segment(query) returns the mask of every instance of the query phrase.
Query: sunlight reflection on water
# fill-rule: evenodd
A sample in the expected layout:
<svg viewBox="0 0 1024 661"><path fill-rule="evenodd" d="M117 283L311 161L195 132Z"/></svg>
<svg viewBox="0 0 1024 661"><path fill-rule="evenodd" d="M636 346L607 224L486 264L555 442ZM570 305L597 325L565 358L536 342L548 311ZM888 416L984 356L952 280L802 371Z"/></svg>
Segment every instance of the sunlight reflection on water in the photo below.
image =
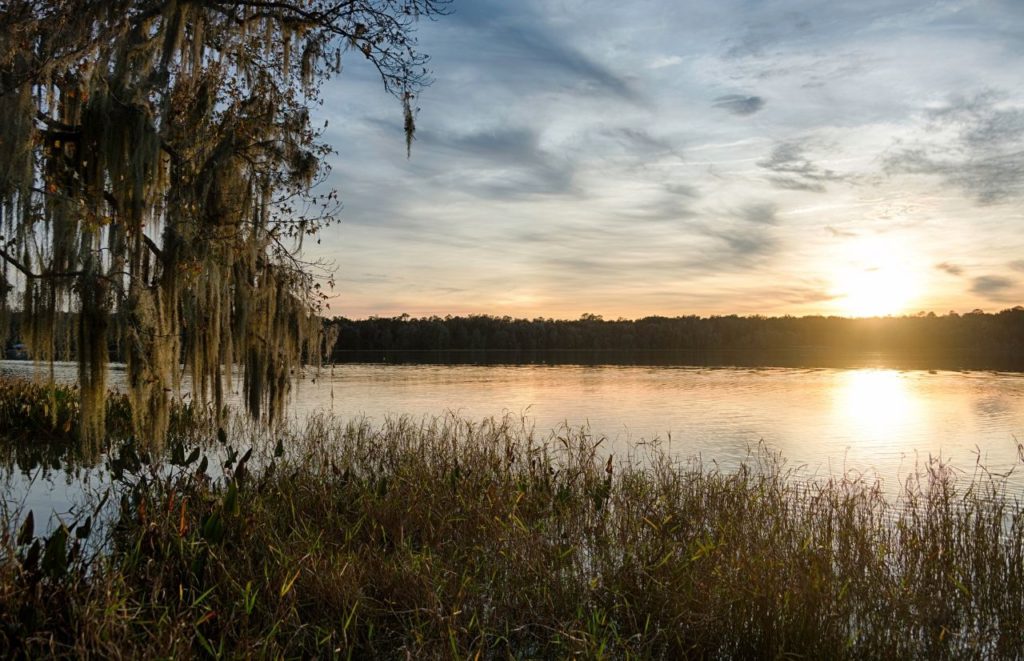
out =
<svg viewBox="0 0 1024 661"><path fill-rule="evenodd" d="M890 494L916 465L938 455L970 474L978 457L991 470L1004 471L1017 464L1017 441L1024 429L1024 376L1015 373L899 371L882 369L704 368L674 367L537 365L515 366L345 364L308 375L295 386L289 415L298 425L311 412L323 409L344 419L365 416L376 422L393 415L436 416L451 411L470 419L505 415L526 416L541 437L562 425L589 425L594 436L608 438L602 447L622 459L636 443L657 439L665 450L682 459L697 456L726 468L736 466L762 439L768 448L780 451L789 466L801 466L807 475L820 476L853 471L881 477ZM31 375L32 363L0 361L0 374ZM61 364L55 370L58 380L75 380L75 365ZM123 385L123 367L113 366L111 386ZM1024 475L1014 475L1013 489L1024 490Z"/></svg>
<svg viewBox="0 0 1024 661"><path fill-rule="evenodd" d="M837 422L850 429L852 437L873 438L883 437L897 430L906 429L908 423L921 415L917 399L913 398L902 375L892 370L858 370L842 373L837 380L835 392L837 401Z"/></svg>

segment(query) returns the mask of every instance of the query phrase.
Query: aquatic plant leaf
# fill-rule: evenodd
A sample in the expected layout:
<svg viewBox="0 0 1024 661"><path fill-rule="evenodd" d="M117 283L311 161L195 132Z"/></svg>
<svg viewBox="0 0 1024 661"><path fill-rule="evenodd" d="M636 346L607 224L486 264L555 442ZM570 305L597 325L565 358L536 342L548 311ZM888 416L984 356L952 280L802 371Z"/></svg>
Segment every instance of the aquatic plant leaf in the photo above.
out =
<svg viewBox="0 0 1024 661"><path fill-rule="evenodd" d="M34 532L34 513L30 509L19 531L17 538L17 543L19 546L28 544L32 541Z"/></svg>
<svg viewBox="0 0 1024 661"><path fill-rule="evenodd" d="M224 539L224 525L223 520L219 512L214 512L207 516L203 523L202 532L202 537L212 544L218 544Z"/></svg>
<svg viewBox="0 0 1024 661"><path fill-rule="evenodd" d="M92 524L92 516L87 516L84 522L75 527L76 539L85 539L91 534Z"/></svg>
<svg viewBox="0 0 1024 661"><path fill-rule="evenodd" d="M39 539L37 537L32 543L28 550L23 557L21 564L22 566L27 572L32 573L36 571L41 553L42 546Z"/></svg>
<svg viewBox="0 0 1024 661"><path fill-rule="evenodd" d="M233 514L237 514L238 510L238 489L236 481L232 481L229 485L226 493L224 499L223 507L225 512Z"/></svg>
<svg viewBox="0 0 1024 661"><path fill-rule="evenodd" d="M51 535L46 542L41 566L43 571L52 577L57 578L64 574L67 569L68 555L67 542L69 537L67 528L62 523Z"/></svg>

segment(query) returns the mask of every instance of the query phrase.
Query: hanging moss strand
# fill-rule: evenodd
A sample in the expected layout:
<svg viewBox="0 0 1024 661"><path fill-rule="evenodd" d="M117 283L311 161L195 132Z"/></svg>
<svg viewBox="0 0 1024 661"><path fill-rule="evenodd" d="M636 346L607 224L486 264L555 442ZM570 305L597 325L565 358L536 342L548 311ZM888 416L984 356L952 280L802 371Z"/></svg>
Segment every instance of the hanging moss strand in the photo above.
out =
<svg viewBox="0 0 1024 661"><path fill-rule="evenodd" d="M94 442L103 434L108 361L124 360L135 436L153 443L163 442L171 399L182 394L183 375L190 377L193 400L221 412L241 376L241 393L251 415L270 422L282 414L291 382L308 359L319 360L322 296L317 282L330 274L302 257L302 239L337 219L337 193L317 187L327 176L326 158L331 151L312 124L309 108L318 103L323 85L350 49L376 69L386 89L404 104L407 138L414 130L408 99L428 81L413 33L416 16L443 13L446 0L283 0L270 3L224 0L10 0L0 14L0 320L4 338L15 313L23 320L17 331L38 361L50 362L71 348L79 363L83 437Z"/></svg>

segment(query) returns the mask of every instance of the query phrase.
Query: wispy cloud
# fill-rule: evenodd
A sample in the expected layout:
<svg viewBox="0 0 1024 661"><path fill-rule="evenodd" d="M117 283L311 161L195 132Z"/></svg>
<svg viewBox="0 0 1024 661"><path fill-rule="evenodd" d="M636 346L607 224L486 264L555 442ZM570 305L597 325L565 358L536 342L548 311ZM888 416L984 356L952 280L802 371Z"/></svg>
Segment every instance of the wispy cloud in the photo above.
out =
<svg viewBox="0 0 1024 661"><path fill-rule="evenodd" d="M462 190L485 198L506 200L540 194L557 195L572 193L574 168L572 162L541 147L541 135L537 129L530 127L499 127L466 133L436 133L425 129L419 136L424 146L449 155L449 160L445 166L446 172L435 171L435 176L440 176L449 190Z"/></svg>
<svg viewBox="0 0 1024 661"><path fill-rule="evenodd" d="M971 287L972 292L993 301L1007 302L1014 299L1009 294L1015 288L1016 283L1007 277L987 275L978 277L973 279Z"/></svg>
<svg viewBox="0 0 1024 661"><path fill-rule="evenodd" d="M726 58L761 57L765 56L770 48L778 45L786 40L809 32L812 28L812 21L804 14L788 12L782 16L776 16L771 20L760 20L748 25L742 34L735 38L729 40L730 44L725 53Z"/></svg>
<svg viewBox="0 0 1024 661"><path fill-rule="evenodd" d="M714 102L714 106L728 111L733 114L741 116L747 116L756 113L764 108L766 102L762 97L752 95L730 94L717 97Z"/></svg>
<svg viewBox="0 0 1024 661"><path fill-rule="evenodd" d="M830 225L825 227L826 232L833 237L840 238L850 238L858 236L858 233L853 231L839 228Z"/></svg>
<svg viewBox="0 0 1024 661"><path fill-rule="evenodd" d="M884 160L889 173L931 175L939 177L948 184L961 189L982 205L1024 198L1024 106L1006 104L1005 95L990 90L970 96L954 96L942 106L925 112L927 135L909 145L900 145Z"/></svg>
<svg viewBox="0 0 1024 661"><path fill-rule="evenodd" d="M663 55L655 57L648 65L648 68L657 69L674 66L682 63L684 59L676 55Z"/></svg>
<svg viewBox="0 0 1024 661"><path fill-rule="evenodd" d="M627 79L572 45L571 35L550 25L543 13L534 11L527 5L512 7L503 3L475 2L461 4L451 19L477 32L482 38L479 43L486 52L498 57L508 66L525 68L524 73L532 75L534 85L547 79L569 87L577 92L584 91L613 95L629 102L635 102L641 97ZM527 85L529 77L516 82Z"/></svg>
<svg viewBox="0 0 1024 661"><path fill-rule="evenodd" d="M827 290L827 288L821 287L786 287L767 294L788 303L795 304L821 303L837 299L840 296Z"/></svg>
<svg viewBox="0 0 1024 661"><path fill-rule="evenodd" d="M742 208L737 215L741 218L751 223L763 225L774 225L778 223L778 219L777 214L778 208L776 204L771 202L761 202L749 204Z"/></svg>
<svg viewBox="0 0 1024 661"><path fill-rule="evenodd" d="M590 311L606 314L707 312L841 313L832 293L836 268L876 242L921 277L923 304L939 310L980 308L986 300L1008 300L1024 291L1024 240L1020 232L1024 195L1024 14L1009 0L920 4L917 0L823 4L797 0L684 3L656 0L642 13L629 3L476 0L454 4L455 15L418 24L421 45L431 56L436 82L419 98L418 135L411 159L405 159L400 110L364 63L354 56L344 75L328 84L329 141L338 148L332 179L344 199L343 222L324 235L324 252L337 261L347 303L357 310L424 313L473 312L560 315Z"/></svg>
<svg viewBox="0 0 1024 661"><path fill-rule="evenodd" d="M768 177L768 181L777 188L823 193L827 190L826 183L840 181L848 178L832 170L821 167L806 156L807 146L806 141L793 140L776 144L768 156L757 162L758 167L765 169L774 174Z"/></svg>
<svg viewBox="0 0 1024 661"><path fill-rule="evenodd" d="M602 131L606 136L617 143L628 152L649 161L670 154L681 158L676 146L669 140L654 135L649 131L643 128L625 127L618 127Z"/></svg>
<svg viewBox="0 0 1024 661"><path fill-rule="evenodd" d="M778 245L778 239L768 231L738 228L736 229L718 229L709 231L709 235L717 238L724 242L724 249L720 249L716 258L721 260L720 267L728 264L729 268L744 267L751 265L761 258L769 256L774 253Z"/></svg>

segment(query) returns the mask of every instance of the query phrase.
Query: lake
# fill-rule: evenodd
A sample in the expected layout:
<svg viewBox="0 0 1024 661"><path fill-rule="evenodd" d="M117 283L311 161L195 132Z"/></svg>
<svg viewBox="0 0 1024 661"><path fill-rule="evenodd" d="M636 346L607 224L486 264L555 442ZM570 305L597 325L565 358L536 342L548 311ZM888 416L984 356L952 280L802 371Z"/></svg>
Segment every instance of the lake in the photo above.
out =
<svg viewBox="0 0 1024 661"><path fill-rule="evenodd" d="M378 423L389 415L434 416L452 412L471 420L504 415L525 416L541 437L566 425L587 425L594 436L607 438L602 448L623 458L638 444L658 440L663 448L679 458L699 457L727 468L736 466L760 442L781 453L790 466L801 466L808 477L859 471L881 478L891 494L916 464L937 455L970 473L979 459L992 471L1006 471L1018 463L1018 439L1024 439L1024 375L1019 373L870 369L724 368L542 365L506 366L345 364L328 368L297 382L289 415L297 423L312 411L325 410L344 419L365 416ZM29 505L58 511L74 498L76 477L58 473L36 479L30 488L24 475L10 483L9 492L30 489ZM28 362L0 361L0 375L31 376L33 368ZM57 380L74 380L74 364L58 364L55 369ZM111 385L123 383L123 366L112 367ZM1024 493L1024 473L1012 476L1011 487Z"/></svg>
<svg viewBox="0 0 1024 661"><path fill-rule="evenodd" d="M567 425L588 425L595 436L608 438L607 449L622 455L635 443L659 438L670 452L683 457L698 456L732 467L762 440L793 464L802 464L818 474L848 469L873 470L890 480L906 473L916 460L938 455L964 468L972 468L979 454L990 469L1004 470L1014 465L1018 459L1017 438L1024 438L1024 376L1018 373L901 371L882 369L761 369L597 366L535 366L343 365L326 371L316 382L300 382L295 393L295 416L321 407L346 418L363 414L377 421L390 414L437 415L449 410L470 419L507 413L527 415L541 433Z"/></svg>

